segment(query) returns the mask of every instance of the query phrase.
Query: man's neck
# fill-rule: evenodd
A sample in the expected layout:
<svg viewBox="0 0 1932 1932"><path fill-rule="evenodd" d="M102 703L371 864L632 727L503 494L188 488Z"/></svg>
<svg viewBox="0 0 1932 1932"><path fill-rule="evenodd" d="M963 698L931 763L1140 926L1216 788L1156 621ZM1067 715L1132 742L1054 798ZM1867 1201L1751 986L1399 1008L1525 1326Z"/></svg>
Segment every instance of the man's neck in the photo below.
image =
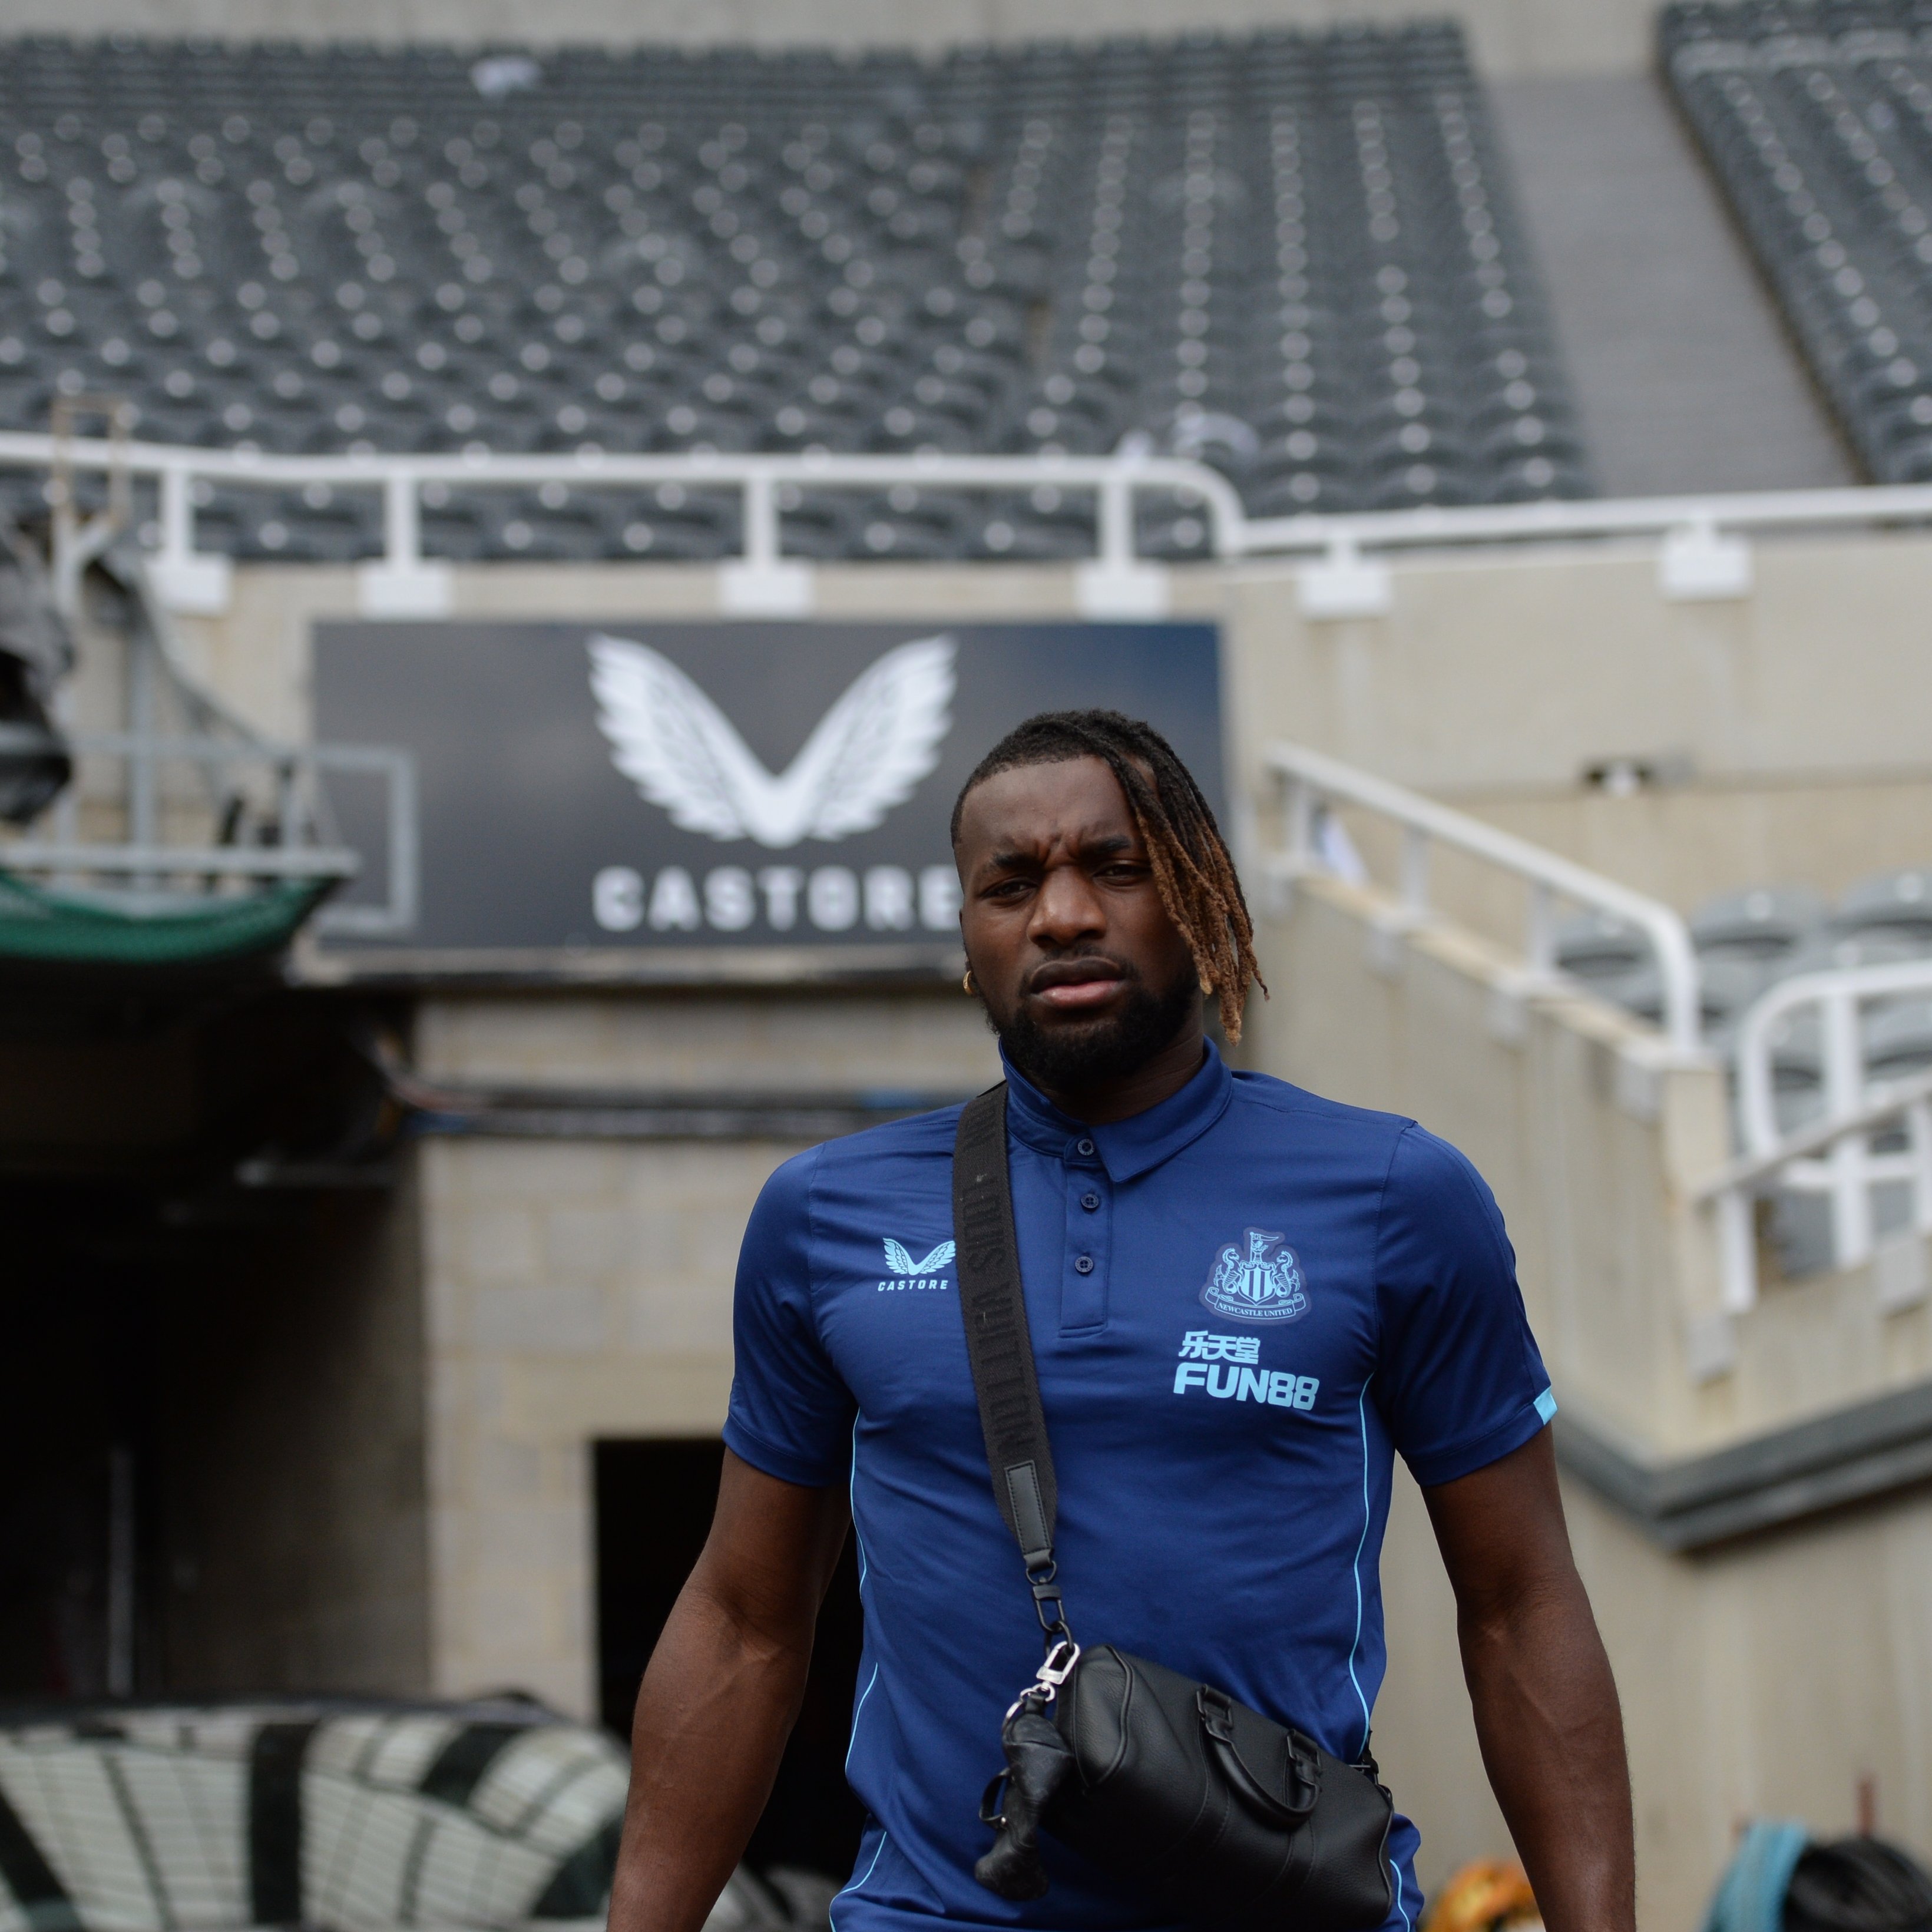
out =
<svg viewBox="0 0 1932 1932"><path fill-rule="evenodd" d="M1090 1125L1105 1125L1125 1120L1160 1104L1184 1087L1200 1069L1206 1044L1198 1013L1194 1013L1174 1040L1128 1076L1076 1090L1041 1087L1042 1093L1064 1112Z"/></svg>

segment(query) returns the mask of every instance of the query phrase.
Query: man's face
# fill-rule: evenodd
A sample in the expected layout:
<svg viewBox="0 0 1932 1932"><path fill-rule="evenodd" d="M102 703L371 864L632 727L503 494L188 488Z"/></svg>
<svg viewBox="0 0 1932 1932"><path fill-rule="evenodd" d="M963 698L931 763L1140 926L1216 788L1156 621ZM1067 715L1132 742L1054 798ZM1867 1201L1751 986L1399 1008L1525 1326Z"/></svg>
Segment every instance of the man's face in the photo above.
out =
<svg viewBox="0 0 1932 1932"><path fill-rule="evenodd" d="M956 854L962 881L962 929L968 958L991 1020L1014 1064L1048 1091L1077 1093L1131 1074L1177 1037L1198 1010L1197 971L1186 942L1162 904L1144 848L1121 788L1106 764L1095 758L1010 769L981 782L966 798Z"/></svg>

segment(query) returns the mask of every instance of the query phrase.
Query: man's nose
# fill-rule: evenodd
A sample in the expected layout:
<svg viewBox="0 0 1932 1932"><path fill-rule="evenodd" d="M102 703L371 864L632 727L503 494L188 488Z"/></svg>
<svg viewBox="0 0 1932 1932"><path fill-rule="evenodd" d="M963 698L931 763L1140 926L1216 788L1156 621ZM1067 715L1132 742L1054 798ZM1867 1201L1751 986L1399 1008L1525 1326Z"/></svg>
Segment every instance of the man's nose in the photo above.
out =
<svg viewBox="0 0 1932 1932"><path fill-rule="evenodd" d="M1106 925L1105 911L1098 893L1077 868L1058 866L1048 872L1036 898L1029 935L1038 945L1060 949L1104 932Z"/></svg>

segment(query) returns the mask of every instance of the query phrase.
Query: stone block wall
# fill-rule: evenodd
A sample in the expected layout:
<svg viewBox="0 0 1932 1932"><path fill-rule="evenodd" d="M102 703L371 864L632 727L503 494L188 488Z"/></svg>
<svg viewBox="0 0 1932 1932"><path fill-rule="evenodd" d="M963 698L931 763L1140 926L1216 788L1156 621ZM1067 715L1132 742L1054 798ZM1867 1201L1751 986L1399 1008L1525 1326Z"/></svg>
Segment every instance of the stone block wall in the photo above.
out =
<svg viewBox="0 0 1932 1932"><path fill-rule="evenodd" d="M433 1682L454 1696L514 1685L581 1715L596 1708L591 1445L601 1437L712 1436L722 1425L731 1378L731 1288L743 1226L764 1180L799 1144L776 1141L633 1142L460 1138L431 1140L422 1154ZM967 1093L998 1077L993 1048L974 1004L952 989L913 994L437 1000L420 1014L417 1049L424 1070L442 1079L740 1091L775 1086L836 1092L875 1085Z"/></svg>

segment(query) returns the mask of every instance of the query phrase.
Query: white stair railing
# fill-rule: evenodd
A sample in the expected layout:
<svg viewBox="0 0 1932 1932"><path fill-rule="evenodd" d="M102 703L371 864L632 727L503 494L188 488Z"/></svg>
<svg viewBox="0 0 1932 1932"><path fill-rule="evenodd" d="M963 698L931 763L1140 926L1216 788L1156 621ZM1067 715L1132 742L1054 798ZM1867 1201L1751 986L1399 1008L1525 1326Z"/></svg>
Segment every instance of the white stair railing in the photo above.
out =
<svg viewBox="0 0 1932 1932"><path fill-rule="evenodd" d="M1770 1151L1744 1154L1694 1191L1693 1199L1717 1214L1721 1258L1721 1306L1728 1315L1747 1312L1759 1299L1756 1204L1760 1196L1803 1175L1821 1174L1833 1203L1834 1259L1840 1268L1862 1264L1876 1252L1870 1208L1870 1186L1880 1179L1904 1180L1912 1190L1912 1232L1918 1237L1932 1236L1932 1072L1876 1088L1861 1104L1784 1137ZM1875 1131L1903 1126L1907 1145L1901 1154L1874 1156L1868 1144ZM1839 1190L1846 1173L1856 1177L1850 1201Z"/></svg>
<svg viewBox="0 0 1932 1932"><path fill-rule="evenodd" d="M1397 892L1405 922L1419 926L1432 917L1429 888L1430 846L1437 843L1453 848L1520 878L1526 888L1524 982L1527 988L1574 987L1557 969L1555 957L1556 909L1559 901L1597 910L1635 928L1647 939L1658 966L1663 990L1664 1031L1672 1052L1687 1058L1700 1056L1700 988L1698 964L1683 920L1672 908L1494 826L1304 746L1279 742L1268 748L1265 763L1282 784L1283 848L1270 862L1276 876L1286 881L1329 869L1317 848L1317 808L1342 801L1388 819L1400 829L1401 854Z"/></svg>
<svg viewBox="0 0 1932 1932"><path fill-rule="evenodd" d="M1800 975L1774 986L1750 1007L1739 1024L1736 1051L1738 1116L1744 1150L1740 1160L1701 1192L1718 1213L1724 1253L1725 1306L1733 1312L1754 1305L1757 1290L1754 1201L1772 1190L1825 1196L1830 1206L1832 1263L1842 1270L1869 1261L1876 1244L1872 1190L1882 1183L1906 1184L1913 1192L1915 1226L1932 1233L1932 1108L1917 1082L1880 1082L1870 1078L1863 1053L1865 1011L1873 1003L1914 994L1932 996L1932 959ZM1818 1015L1820 1119L1787 1132L1777 1118L1776 1050L1794 1019L1809 1010ZM1903 1150L1874 1151L1874 1131L1903 1125L1907 1141Z"/></svg>

